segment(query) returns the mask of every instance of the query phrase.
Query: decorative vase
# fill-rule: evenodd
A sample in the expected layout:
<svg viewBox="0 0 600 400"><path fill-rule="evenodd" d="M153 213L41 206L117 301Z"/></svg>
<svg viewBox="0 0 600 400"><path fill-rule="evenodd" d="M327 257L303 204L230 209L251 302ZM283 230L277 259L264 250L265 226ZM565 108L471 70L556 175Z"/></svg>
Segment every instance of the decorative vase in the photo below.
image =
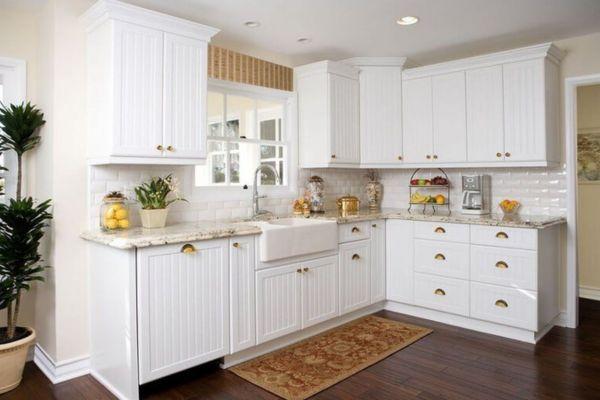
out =
<svg viewBox="0 0 600 400"><path fill-rule="evenodd" d="M18 340L0 345L0 394L7 392L17 387L21 381L24 367L30 346L34 344L36 336L35 331L31 328L26 328L30 332L27 336Z"/></svg>
<svg viewBox="0 0 600 400"><path fill-rule="evenodd" d="M149 210L141 209L140 212L141 220L143 228L148 228L152 229L157 228L164 228L166 224L166 221L168 213L168 209L166 208L164 209L147 209Z"/></svg>
<svg viewBox="0 0 600 400"><path fill-rule="evenodd" d="M383 188L381 183L377 181L369 181L366 185L366 193L368 204L369 209L376 210L380 209L381 200L382 192L382 188Z"/></svg>
<svg viewBox="0 0 600 400"><path fill-rule="evenodd" d="M306 185L307 196L309 200L310 208L310 212L317 213L322 213L325 211L324 206L324 182L322 178L318 176L311 176Z"/></svg>

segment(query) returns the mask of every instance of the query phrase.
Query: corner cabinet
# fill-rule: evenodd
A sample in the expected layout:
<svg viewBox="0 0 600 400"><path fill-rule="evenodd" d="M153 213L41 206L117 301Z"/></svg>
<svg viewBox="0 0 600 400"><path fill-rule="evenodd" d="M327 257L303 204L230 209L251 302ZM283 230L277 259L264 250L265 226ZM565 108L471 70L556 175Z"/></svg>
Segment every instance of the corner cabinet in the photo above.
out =
<svg viewBox="0 0 600 400"><path fill-rule="evenodd" d="M84 14L83 19L87 26L88 112L88 130L89 138L88 159L90 164L195 164L206 157L206 131L207 42L219 31L213 28L116 1L100 0Z"/></svg>
<svg viewBox="0 0 600 400"><path fill-rule="evenodd" d="M294 69L295 83L298 99L299 158L301 168L342 167L358 167L360 163L359 104L359 91L358 70L352 67L339 62L324 61L299 67Z"/></svg>
<svg viewBox="0 0 600 400"><path fill-rule="evenodd" d="M404 161L407 166L463 167L524 166L548 166L557 164L560 160L559 137L559 64L563 53L551 43L428 66L403 70L403 133Z"/></svg>

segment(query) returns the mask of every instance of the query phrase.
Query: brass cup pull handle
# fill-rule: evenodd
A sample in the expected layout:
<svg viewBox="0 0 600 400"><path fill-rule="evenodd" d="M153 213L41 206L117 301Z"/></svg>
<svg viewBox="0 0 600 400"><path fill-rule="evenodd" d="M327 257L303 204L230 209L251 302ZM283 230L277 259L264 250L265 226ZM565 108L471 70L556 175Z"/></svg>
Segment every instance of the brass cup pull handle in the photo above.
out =
<svg viewBox="0 0 600 400"><path fill-rule="evenodd" d="M167 147L167 151L171 151L170 152L174 151L174 147L170 145L168 146Z"/></svg>
<svg viewBox="0 0 600 400"><path fill-rule="evenodd" d="M503 239L507 239L509 238L508 234L505 234L507 233L500 231L502 232L498 232L495 236L497 237L495 238Z"/></svg>
<svg viewBox="0 0 600 400"><path fill-rule="evenodd" d="M181 253L188 254L193 254L197 252L196 248L191 244L184 244L181 249Z"/></svg>
<svg viewBox="0 0 600 400"><path fill-rule="evenodd" d="M303 272L308 272L309 270L309 268L308 267L304 267L303 270Z"/></svg>
<svg viewBox="0 0 600 400"><path fill-rule="evenodd" d="M295 271L300 274L301 272L302 274L302 270L303 269L299 268Z"/></svg>
<svg viewBox="0 0 600 400"><path fill-rule="evenodd" d="M351 231L353 233L361 232L359 231L361 230L357 227L353 227Z"/></svg>
<svg viewBox="0 0 600 400"><path fill-rule="evenodd" d="M439 253L434 256L435 260L443 261L447 259L446 258L443 254Z"/></svg>
<svg viewBox="0 0 600 400"><path fill-rule="evenodd" d="M507 263L503 261L498 261L495 265L496 268L503 269L507 269L509 268Z"/></svg>
<svg viewBox="0 0 600 400"><path fill-rule="evenodd" d="M446 233L445 229L441 227L437 227L434 231L436 233Z"/></svg>
<svg viewBox="0 0 600 400"><path fill-rule="evenodd" d="M439 288L434 291L434 293L435 295L444 296L446 295L445 291L443 289Z"/></svg>
<svg viewBox="0 0 600 400"><path fill-rule="evenodd" d="M235 242L231 245L235 248L239 248L240 247L240 243L236 242Z"/></svg>
<svg viewBox="0 0 600 400"><path fill-rule="evenodd" d="M353 254L352 259L352 260L356 260L360 259L360 256L358 254Z"/></svg>
<svg viewBox="0 0 600 400"><path fill-rule="evenodd" d="M502 308L508 308L508 303L504 300L500 299L495 302L495 306Z"/></svg>
<svg viewBox="0 0 600 400"><path fill-rule="evenodd" d="M157 150L162 151L164 150L163 146L161 145L157 145L156 148Z"/></svg>

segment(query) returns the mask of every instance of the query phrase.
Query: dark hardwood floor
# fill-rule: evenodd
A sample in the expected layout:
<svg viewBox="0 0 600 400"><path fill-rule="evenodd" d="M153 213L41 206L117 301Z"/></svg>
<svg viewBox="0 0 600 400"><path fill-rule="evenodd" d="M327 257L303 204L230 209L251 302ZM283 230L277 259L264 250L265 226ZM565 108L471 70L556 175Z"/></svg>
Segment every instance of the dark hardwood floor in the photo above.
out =
<svg viewBox="0 0 600 400"><path fill-rule="evenodd" d="M536 346L513 341L385 311L378 314L385 317L433 328L434 333L336 385L316 395L316 399L565 399L600 399L600 302L581 300L581 326L575 330L555 328ZM212 363L142 387L144 399L276 399L277 397L247 382L230 372L221 370ZM33 363L28 363L21 386L10 393L0 396L0 400L35 399L113 399L110 393L91 377L86 376L53 386Z"/></svg>

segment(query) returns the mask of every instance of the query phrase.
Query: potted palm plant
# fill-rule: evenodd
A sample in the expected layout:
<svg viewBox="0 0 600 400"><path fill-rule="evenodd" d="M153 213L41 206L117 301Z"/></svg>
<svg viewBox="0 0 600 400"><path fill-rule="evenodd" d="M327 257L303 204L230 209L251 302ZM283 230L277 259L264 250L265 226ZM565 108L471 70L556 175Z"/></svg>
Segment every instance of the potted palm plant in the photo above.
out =
<svg viewBox="0 0 600 400"><path fill-rule="evenodd" d="M44 281L41 273L46 267L38 250L47 223L52 217L49 211L51 206L50 199L38 204L30 197L22 198L22 165L23 155L40 143L39 130L44 124L43 113L30 103L6 106L0 102L0 151L15 151L17 158L17 180L16 197L0 204L0 310L6 309L7 318L5 327L0 327L0 394L13 389L20 383L28 349L36 341L34 328L17 326L23 292L29 291L32 281Z"/></svg>
<svg viewBox="0 0 600 400"><path fill-rule="evenodd" d="M168 206L174 202L181 200L187 201L180 197L175 179L170 174L165 177L154 177L148 182L143 183L135 188L136 197L142 208L140 211L141 220L143 228L161 228L165 226L168 213Z"/></svg>

